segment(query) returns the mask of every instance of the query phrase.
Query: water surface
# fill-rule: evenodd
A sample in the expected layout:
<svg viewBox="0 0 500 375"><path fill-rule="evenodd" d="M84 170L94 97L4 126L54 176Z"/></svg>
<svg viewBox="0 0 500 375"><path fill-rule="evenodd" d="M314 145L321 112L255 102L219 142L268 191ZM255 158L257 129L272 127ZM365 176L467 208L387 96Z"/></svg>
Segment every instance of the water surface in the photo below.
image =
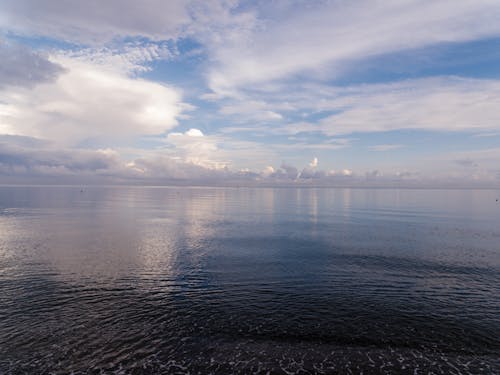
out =
<svg viewBox="0 0 500 375"><path fill-rule="evenodd" d="M499 190L298 189L89 187L5 187L0 187L0 373L99 373L359 373L500 373L500 215Z"/></svg>

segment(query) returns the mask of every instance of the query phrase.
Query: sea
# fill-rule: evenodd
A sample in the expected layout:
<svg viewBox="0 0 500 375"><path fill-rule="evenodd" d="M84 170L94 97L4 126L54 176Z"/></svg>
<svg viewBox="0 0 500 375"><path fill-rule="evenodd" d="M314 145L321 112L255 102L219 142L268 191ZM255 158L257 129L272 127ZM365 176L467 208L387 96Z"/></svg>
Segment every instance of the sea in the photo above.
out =
<svg viewBox="0 0 500 375"><path fill-rule="evenodd" d="M500 190L430 189L182 187L0 186L0 374L260 374L500 374Z"/></svg>

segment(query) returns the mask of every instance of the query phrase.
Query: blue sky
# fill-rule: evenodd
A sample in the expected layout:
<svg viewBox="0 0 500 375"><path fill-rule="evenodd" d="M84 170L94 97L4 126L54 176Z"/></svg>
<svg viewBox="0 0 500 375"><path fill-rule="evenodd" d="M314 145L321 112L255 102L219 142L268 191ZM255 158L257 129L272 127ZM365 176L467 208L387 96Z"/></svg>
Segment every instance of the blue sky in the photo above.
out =
<svg viewBox="0 0 500 375"><path fill-rule="evenodd" d="M283 184L371 186L500 186L500 2L488 0L312 1L103 1L3 0L0 7L0 178L5 183L72 182L109 183Z"/></svg>

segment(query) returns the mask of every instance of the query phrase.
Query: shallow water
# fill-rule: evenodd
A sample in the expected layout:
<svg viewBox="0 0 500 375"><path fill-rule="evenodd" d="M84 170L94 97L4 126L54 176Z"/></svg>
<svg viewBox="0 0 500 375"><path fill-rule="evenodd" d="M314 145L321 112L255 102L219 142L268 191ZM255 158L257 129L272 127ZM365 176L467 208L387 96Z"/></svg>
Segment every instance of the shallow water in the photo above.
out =
<svg viewBox="0 0 500 375"><path fill-rule="evenodd" d="M0 373L100 373L351 373L500 373L500 202L500 190L299 189L87 187L82 192L79 187L0 187Z"/></svg>

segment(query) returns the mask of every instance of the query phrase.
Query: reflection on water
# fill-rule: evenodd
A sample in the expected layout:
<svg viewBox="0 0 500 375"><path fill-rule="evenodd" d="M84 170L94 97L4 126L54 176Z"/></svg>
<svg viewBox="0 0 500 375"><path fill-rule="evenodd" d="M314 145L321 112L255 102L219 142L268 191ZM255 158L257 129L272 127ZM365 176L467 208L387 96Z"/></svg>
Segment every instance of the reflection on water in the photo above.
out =
<svg viewBox="0 0 500 375"><path fill-rule="evenodd" d="M500 191L437 190L166 188L95 187L83 189L71 187L0 187L0 373L36 372L68 372L245 373L342 373L447 372L500 373L500 204L496 203Z"/></svg>

